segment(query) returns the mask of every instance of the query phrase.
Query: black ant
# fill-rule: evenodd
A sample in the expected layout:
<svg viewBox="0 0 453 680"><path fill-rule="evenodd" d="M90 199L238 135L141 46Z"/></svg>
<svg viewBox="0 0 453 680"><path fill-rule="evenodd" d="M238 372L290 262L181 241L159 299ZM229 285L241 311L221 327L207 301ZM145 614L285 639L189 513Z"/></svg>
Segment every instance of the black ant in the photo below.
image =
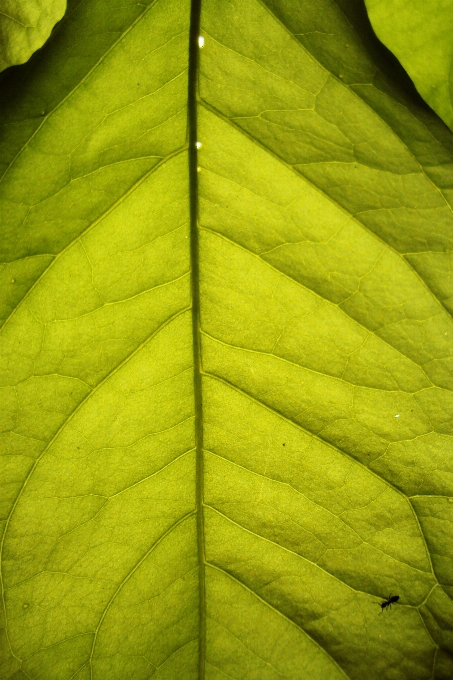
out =
<svg viewBox="0 0 453 680"><path fill-rule="evenodd" d="M380 605L381 609L381 613L387 608L391 608L392 604L396 603L399 599L398 595L393 596L389 595L385 600L380 603L377 603Z"/></svg>

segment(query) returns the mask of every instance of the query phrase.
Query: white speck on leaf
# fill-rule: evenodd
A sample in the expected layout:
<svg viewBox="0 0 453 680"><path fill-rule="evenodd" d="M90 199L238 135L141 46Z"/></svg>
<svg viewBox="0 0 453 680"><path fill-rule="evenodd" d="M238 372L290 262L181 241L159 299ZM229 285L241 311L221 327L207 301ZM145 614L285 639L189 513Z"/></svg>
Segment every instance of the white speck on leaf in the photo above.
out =
<svg viewBox="0 0 453 680"><path fill-rule="evenodd" d="M199 36L198 39L198 44L200 48L203 48L204 44L204 38L203 36Z"/></svg>
<svg viewBox="0 0 453 680"><path fill-rule="evenodd" d="M400 416L400 414L396 414L395 417L395 418L399 418Z"/></svg>
<svg viewBox="0 0 453 680"><path fill-rule="evenodd" d="M202 147L202 143L198 141L197 141L195 145L197 149L201 148Z"/></svg>

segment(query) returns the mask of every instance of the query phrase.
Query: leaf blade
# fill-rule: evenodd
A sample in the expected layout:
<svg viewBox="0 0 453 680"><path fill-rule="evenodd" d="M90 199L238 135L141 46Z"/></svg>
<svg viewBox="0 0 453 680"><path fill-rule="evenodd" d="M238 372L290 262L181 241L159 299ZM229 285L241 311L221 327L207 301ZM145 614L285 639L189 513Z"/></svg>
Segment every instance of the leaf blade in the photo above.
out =
<svg viewBox="0 0 453 680"><path fill-rule="evenodd" d="M451 66L453 54L450 37L453 26L453 15L449 3L438 2L426 3L407 3L403 1L385 2L377 0L366 0L370 20L378 36L383 42L397 57L413 80L415 85L422 96L451 129L453 125L453 83Z"/></svg>
<svg viewBox="0 0 453 680"><path fill-rule="evenodd" d="M201 365L194 368L190 272L190 181L186 137L188 3L159 0L142 9L129 4L122 15L110 11L112 36L99 35L89 59L81 60L48 99L57 112L37 121L33 96L65 52L58 36L45 49L22 93L11 103L4 152L4 197L17 199L11 218L7 272L24 258L22 287L4 308L11 314L2 329L3 388L8 411L4 439L13 462L3 558L11 671L37 678L162 678L288 677L449 677L449 495L451 491L450 416L448 260L451 140L384 71L376 78L374 57L364 49L362 27L348 23L353 2L340 9L331 3L314 20L336 22L338 32L321 46L300 28L310 26L312 5L287 2L203 3L198 136L200 321ZM206 669L198 668L200 533L194 518L203 481L206 561ZM203 388L204 471L196 474L194 425L202 404L193 405L194 370ZM340 81L335 50L346 37L355 41L349 71L354 83ZM85 50L86 7L80 6L65 26L80 36L79 50ZM379 617L376 601L392 592L401 598L387 617ZM59 151L69 154L75 181L67 181ZM52 150L56 164L33 165L46 149ZM106 18L103 4L92 2L91 15ZM416 206L401 204L408 185ZM22 225L19 205L32 196ZM23 180L25 171L36 180L29 192ZM436 230L427 229L426 209L436 221ZM89 109L97 88L103 105Z"/></svg>
<svg viewBox="0 0 453 680"><path fill-rule="evenodd" d="M48 38L56 23L61 20L66 10L66 0L4 0L0 10L0 33L1 37L0 46L0 72L11 66L25 63L37 49L41 48Z"/></svg>

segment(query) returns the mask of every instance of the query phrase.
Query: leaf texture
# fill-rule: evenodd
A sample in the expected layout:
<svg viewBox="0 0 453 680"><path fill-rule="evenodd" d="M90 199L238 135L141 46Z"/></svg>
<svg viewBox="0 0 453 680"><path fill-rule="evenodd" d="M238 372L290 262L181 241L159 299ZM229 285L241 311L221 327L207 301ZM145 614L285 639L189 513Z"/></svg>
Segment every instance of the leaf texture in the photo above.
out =
<svg viewBox="0 0 453 680"><path fill-rule="evenodd" d="M427 2L419 0L408 2L404 0L366 0L366 4L372 24L379 38L398 58L413 80L420 94L453 131L453 42L451 38L453 31L453 6L450 0L431 0Z"/></svg>
<svg viewBox="0 0 453 680"><path fill-rule="evenodd" d="M0 4L0 72L12 65L22 64L28 60L33 53L45 43L55 25L64 15L66 8L66 0L3 0Z"/></svg>
<svg viewBox="0 0 453 680"><path fill-rule="evenodd" d="M1 373L3 676L9 680L226 680L382 680L448 680L453 674L453 496L452 391L453 284L451 278L453 137L425 106L373 37L363 4L353 1L203 0L197 28L198 3L176 0L129 2L71 2L67 16L32 67L5 76L1 136L2 286ZM399 603L380 617L377 603L390 594L399 594ZM199 33L205 41L194 60Z"/></svg>

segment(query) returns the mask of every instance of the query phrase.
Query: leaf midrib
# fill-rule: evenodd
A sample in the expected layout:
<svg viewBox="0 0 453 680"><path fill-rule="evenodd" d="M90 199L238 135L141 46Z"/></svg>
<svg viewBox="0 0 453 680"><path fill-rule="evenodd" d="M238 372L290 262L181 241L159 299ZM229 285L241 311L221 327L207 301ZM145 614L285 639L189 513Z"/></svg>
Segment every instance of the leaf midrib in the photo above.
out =
<svg viewBox="0 0 453 680"><path fill-rule="evenodd" d="M203 428L201 342L199 269L198 195L198 164L197 143L198 139L197 122L199 62L199 49L198 38L200 34L201 0L191 0L191 9L189 41L187 128L189 174L190 242L191 279L190 284L192 308L192 332L193 354L195 433L196 467L196 513L198 568L199 572L199 634L198 657L198 680L204 680L206 660L206 612L205 571L206 567L203 511L204 491Z"/></svg>
<svg viewBox="0 0 453 680"><path fill-rule="evenodd" d="M196 476L197 481L196 500L198 549L200 576L200 631L199 664L199 680L203 680L205 664L205 638L206 616L204 587L205 571L205 563L203 525L203 460L202 455L203 434L201 378L202 374L201 360L199 275L198 211L197 151L195 144L197 140L197 101L198 57L199 53L198 40L200 29L201 0L191 0L191 17L189 59L188 90L188 126L190 197L190 243L192 271L191 276L193 344L194 362L195 424L197 469ZM256 140L252 140L278 159L280 163L291 167L281 158ZM151 169L137 184L142 182L148 175L169 159L168 156ZM156 3L152 2L140 16L133 23L126 32L142 18L143 14ZM228 120L229 124L241 130L241 134L249 135L232 121ZM272 606L269 602L262 600L267 605L286 618L284 614ZM327 196L332 203L338 204L320 188L316 187L322 194ZM88 227L89 230L106 215L104 214ZM46 118L27 142L28 144L44 123L48 116ZM98 62L102 61L118 41L117 40ZM299 177L303 177L307 183L313 183L292 168ZM116 202L106 212L110 212L118 206ZM78 87L97 65L79 82ZM440 300L432 293L436 301L443 306ZM217 116L224 118L219 111L215 111ZM257 593L251 591L257 598L262 599ZM137 187L134 185L127 193L131 192ZM388 243L382 241L387 248L391 248ZM178 149L173 155L179 153L184 149ZM374 232L370 232L375 238L379 238ZM422 283L430 290L423 278ZM184 516L178 523L182 522L188 516ZM45 274L47 270L39 277L38 282ZM423 166L418 162L424 175ZM210 108L204 101L202 105ZM396 137L400 140L399 136L392 130ZM303 45L298 41L301 48L305 49ZM360 222L361 227L369 230ZM64 252L73 244L69 244ZM404 255L398 254L404 260ZM411 264L406 262L411 270ZM118 40L124 37L123 33ZM271 11L262 3L269 12ZM55 257L60 257L62 252ZM63 103L61 101L57 108ZM273 18L278 21L277 17Z"/></svg>

